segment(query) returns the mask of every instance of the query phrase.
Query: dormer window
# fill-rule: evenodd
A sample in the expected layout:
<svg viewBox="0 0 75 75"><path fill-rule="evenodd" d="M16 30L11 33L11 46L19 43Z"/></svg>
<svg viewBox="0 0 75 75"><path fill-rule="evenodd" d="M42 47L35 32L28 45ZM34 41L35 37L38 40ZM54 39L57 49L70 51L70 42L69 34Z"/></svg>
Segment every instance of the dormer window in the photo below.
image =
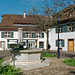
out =
<svg viewBox="0 0 75 75"><path fill-rule="evenodd" d="M59 27L59 31L61 34L62 30L62 26Z"/></svg>
<svg viewBox="0 0 75 75"><path fill-rule="evenodd" d="M70 12L70 17L74 15L72 14L74 13Z"/></svg>
<svg viewBox="0 0 75 75"><path fill-rule="evenodd" d="M14 25L17 26L35 26L37 25L27 24L20 24L22 23L18 24L15 23Z"/></svg>
<svg viewBox="0 0 75 75"><path fill-rule="evenodd" d="M73 25L71 24L69 25L68 26L68 31L70 31L68 32L73 31Z"/></svg>

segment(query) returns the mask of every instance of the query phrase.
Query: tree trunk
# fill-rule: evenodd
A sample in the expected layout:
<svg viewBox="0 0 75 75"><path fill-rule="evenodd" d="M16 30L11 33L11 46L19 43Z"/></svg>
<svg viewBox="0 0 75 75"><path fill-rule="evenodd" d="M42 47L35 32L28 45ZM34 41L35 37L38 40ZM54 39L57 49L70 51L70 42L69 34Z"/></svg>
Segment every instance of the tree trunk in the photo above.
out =
<svg viewBox="0 0 75 75"><path fill-rule="evenodd" d="M46 53L47 55L49 51L48 50L49 38L49 31L47 31L46 35L47 33L47 46Z"/></svg>

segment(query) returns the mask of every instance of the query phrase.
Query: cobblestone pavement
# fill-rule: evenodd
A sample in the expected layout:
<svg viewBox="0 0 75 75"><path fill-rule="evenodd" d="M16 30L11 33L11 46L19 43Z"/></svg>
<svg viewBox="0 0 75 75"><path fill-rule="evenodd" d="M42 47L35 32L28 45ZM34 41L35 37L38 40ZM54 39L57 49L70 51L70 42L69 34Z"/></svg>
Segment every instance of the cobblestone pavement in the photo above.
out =
<svg viewBox="0 0 75 75"><path fill-rule="evenodd" d="M10 52L8 51L0 51L0 59L5 59L6 60L10 58Z"/></svg>
<svg viewBox="0 0 75 75"><path fill-rule="evenodd" d="M62 52L61 50L60 54L61 52L60 59L57 59L57 57L50 57L44 58L52 61L50 65L50 66L37 69L29 70L28 71L22 70L23 74L26 75L75 75L75 67L67 65L61 62L64 60L73 56L75 56L75 51L74 53L70 52ZM49 53L57 54L57 52L56 51L52 51Z"/></svg>
<svg viewBox="0 0 75 75"><path fill-rule="evenodd" d="M67 65L61 62L64 60L71 57L69 56L72 55L73 55L74 57L75 53L61 52L61 58L59 59L56 58L58 57L50 57L44 58L52 61L50 65L50 66L36 69L30 70L21 70L21 75L75 75L75 67ZM10 53L8 52L1 52L0 50L0 59L2 56L5 60L6 59L10 58ZM50 52L55 54L57 53L55 52Z"/></svg>

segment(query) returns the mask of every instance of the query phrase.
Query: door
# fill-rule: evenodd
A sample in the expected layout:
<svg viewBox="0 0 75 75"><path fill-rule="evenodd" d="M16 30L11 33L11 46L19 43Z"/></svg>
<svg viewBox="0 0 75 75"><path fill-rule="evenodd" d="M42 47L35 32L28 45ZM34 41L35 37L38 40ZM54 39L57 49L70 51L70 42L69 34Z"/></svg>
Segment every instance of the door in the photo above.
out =
<svg viewBox="0 0 75 75"><path fill-rule="evenodd" d="M69 39L68 42L68 51L70 52L74 52L74 39Z"/></svg>
<svg viewBox="0 0 75 75"><path fill-rule="evenodd" d="M31 48L35 48L35 42L28 42L28 47Z"/></svg>

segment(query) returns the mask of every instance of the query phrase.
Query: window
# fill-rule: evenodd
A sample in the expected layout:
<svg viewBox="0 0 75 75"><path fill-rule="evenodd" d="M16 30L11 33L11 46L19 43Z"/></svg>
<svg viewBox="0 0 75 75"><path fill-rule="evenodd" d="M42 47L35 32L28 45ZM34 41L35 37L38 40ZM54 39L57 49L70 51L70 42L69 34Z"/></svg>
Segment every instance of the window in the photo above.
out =
<svg viewBox="0 0 75 75"><path fill-rule="evenodd" d="M39 48L44 48L44 42L39 42Z"/></svg>
<svg viewBox="0 0 75 75"><path fill-rule="evenodd" d="M41 31L40 33L36 33L36 37L39 38L41 38L42 34L41 36Z"/></svg>
<svg viewBox="0 0 75 75"><path fill-rule="evenodd" d="M29 38L31 38L31 32L29 32Z"/></svg>
<svg viewBox="0 0 75 75"><path fill-rule="evenodd" d="M26 38L28 38L28 32L26 32Z"/></svg>
<svg viewBox="0 0 75 75"><path fill-rule="evenodd" d="M36 33L32 33L32 38L36 38Z"/></svg>
<svg viewBox="0 0 75 75"><path fill-rule="evenodd" d="M41 38L41 33L39 33L39 38Z"/></svg>
<svg viewBox="0 0 75 75"><path fill-rule="evenodd" d="M25 38L25 33L23 33L23 38Z"/></svg>
<svg viewBox="0 0 75 75"><path fill-rule="evenodd" d="M70 17L74 15L72 14L74 13L70 12Z"/></svg>
<svg viewBox="0 0 75 75"><path fill-rule="evenodd" d="M44 38L44 33L42 33L42 38Z"/></svg>
<svg viewBox="0 0 75 75"><path fill-rule="evenodd" d="M59 33L63 32L62 31L62 26L59 26ZM58 28L56 28L56 34L58 32Z"/></svg>
<svg viewBox="0 0 75 75"><path fill-rule="evenodd" d="M31 38L32 37L31 32L26 32L26 38Z"/></svg>
<svg viewBox="0 0 75 75"><path fill-rule="evenodd" d="M59 32L62 32L62 26L59 27Z"/></svg>
<svg viewBox="0 0 75 75"><path fill-rule="evenodd" d="M64 40L60 39L59 42L59 47L64 47ZM58 40L56 40L56 46L58 46Z"/></svg>
<svg viewBox="0 0 75 75"><path fill-rule="evenodd" d="M1 32L1 38L13 38L13 32Z"/></svg>
<svg viewBox="0 0 75 75"><path fill-rule="evenodd" d="M5 38L10 37L10 32L5 32L5 37L7 37Z"/></svg>
<svg viewBox="0 0 75 75"><path fill-rule="evenodd" d="M70 31L68 32L73 31L73 24L69 24L68 27L68 31Z"/></svg>
<svg viewBox="0 0 75 75"><path fill-rule="evenodd" d="M36 38L38 38L38 33L36 33Z"/></svg>
<svg viewBox="0 0 75 75"><path fill-rule="evenodd" d="M59 46L62 47L62 40L59 40Z"/></svg>
<svg viewBox="0 0 75 75"><path fill-rule="evenodd" d="M16 23L14 23L15 26L34 26L34 25L31 24L16 24ZM37 26L35 25L35 26Z"/></svg>
<svg viewBox="0 0 75 75"><path fill-rule="evenodd" d="M5 48L5 42L3 41L1 41L1 47L4 48Z"/></svg>

